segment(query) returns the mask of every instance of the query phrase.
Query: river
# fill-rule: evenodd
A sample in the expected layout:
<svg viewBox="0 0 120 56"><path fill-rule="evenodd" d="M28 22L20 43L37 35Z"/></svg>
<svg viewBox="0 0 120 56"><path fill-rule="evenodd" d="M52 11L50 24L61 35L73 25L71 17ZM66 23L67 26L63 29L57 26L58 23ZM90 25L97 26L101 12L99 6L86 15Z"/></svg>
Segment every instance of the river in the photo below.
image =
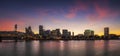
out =
<svg viewBox="0 0 120 56"><path fill-rule="evenodd" d="M60 40L56 41L40 41L36 40L32 41L20 41L16 42L12 41L4 40L1 42L0 43L0 56L120 56L120 40L95 40L96 41L90 40L76 40L64 41Z"/></svg>

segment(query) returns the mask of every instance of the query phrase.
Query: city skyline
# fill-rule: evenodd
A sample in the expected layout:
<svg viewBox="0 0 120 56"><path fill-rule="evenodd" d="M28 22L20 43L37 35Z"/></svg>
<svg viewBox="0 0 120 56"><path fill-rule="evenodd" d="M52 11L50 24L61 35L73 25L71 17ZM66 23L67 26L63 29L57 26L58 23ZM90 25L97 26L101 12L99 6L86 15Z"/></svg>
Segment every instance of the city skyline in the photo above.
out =
<svg viewBox="0 0 120 56"><path fill-rule="evenodd" d="M101 1L95 0L97 1L93 0L48 0L32 1L34 0L26 1L22 1L24 0L18 1L3 1L1 0L0 3L0 13L0 31L9 31L14 30L14 24L18 24L18 30L24 32L25 32L25 27L31 26L34 33L39 33L39 25L43 25L44 27L44 29L48 29L53 30L58 28L63 29L68 29L70 31L75 33L75 35L78 34L83 34L85 29L90 29L95 31L95 34L102 35L104 35L104 27L109 27L110 29L110 34L115 34L120 35L120 16L119 18L120 14L119 0L99 0Z"/></svg>
<svg viewBox="0 0 120 56"><path fill-rule="evenodd" d="M24 28L24 31L20 31L22 32L30 34L35 34L44 35L45 32L48 32L47 34L49 34L49 32L51 33L55 31L57 31L57 34L61 34L60 35L65 33L63 32L66 32L72 36L74 36L81 35L82 34L82 35L91 36L97 35L100 36L104 36L105 35L107 37L111 34L119 35L120 34L110 33L110 28L108 27L104 27L103 29L103 33L105 34L101 35L100 35L96 33L95 33L94 29L85 29L83 33L74 34L76 32L73 32L68 29L62 29L58 28L54 29L45 29L43 25L39 25L38 30L39 28L38 33L35 33L32 28L31 26L28 26ZM13 28L14 29L10 31L15 32L13 31L17 32L20 32L18 29L19 29L17 24L15 24ZM2 32L6 32L8 31L4 31ZM10 32L9 30L8 32ZM66 33L65 34L66 36ZM86 34L87 34L88 35L86 35Z"/></svg>
<svg viewBox="0 0 120 56"><path fill-rule="evenodd" d="M116 40L120 39L120 37L119 39L120 35L112 34L108 33L110 32L109 27L104 27L104 35L101 36L93 33L96 31L89 29L84 30L84 34L80 34L74 35L74 32L69 31L69 29L63 29L61 30L63 31L59 31L62 29L59 28L52 30L44 29L44 26L43 25L39 25L39 34L34 34L33 30L32 32L32 27L31 26L25 27L25 32L20 32L16 29L18 29L18 25L16 23L14 26L14 30L12 31L0 31L0 41L2 41L2 39L9 39L10 40L11 39L16 41L17 43L17 40L114 40L112 39Z"/></svg>

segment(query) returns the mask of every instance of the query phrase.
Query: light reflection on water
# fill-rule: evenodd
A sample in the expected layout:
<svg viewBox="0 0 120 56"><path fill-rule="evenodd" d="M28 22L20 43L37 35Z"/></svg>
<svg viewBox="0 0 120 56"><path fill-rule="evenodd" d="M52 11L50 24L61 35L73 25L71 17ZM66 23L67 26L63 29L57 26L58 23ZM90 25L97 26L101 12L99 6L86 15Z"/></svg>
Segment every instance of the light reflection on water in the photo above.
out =
<svg viewBox="0 0 120 56"><path fill-rule="evenodd" d="M120 56L120 41L118 40L109 40L111 41L98 40L94 41L90 40L92 41L88 40L90 41L86 40L88 41L83 40L77 41L72 40L70 41L27 41L29 42L22 41L18 42L20 41L16 42L12 41L6 41L0 42L0 56Z"/></svg>

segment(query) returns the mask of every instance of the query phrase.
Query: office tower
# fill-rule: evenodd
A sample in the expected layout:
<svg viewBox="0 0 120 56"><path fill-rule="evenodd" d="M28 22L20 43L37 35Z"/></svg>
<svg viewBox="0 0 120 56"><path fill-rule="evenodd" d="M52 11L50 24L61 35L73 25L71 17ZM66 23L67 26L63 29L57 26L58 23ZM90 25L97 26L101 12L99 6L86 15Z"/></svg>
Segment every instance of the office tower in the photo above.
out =
<svg viewBox="0 0 120 56"><path fill-rule="evenodd" d="M17 31L17 24L15 24L15 31Z"/></svg>
<svg viewBox="0 0 120 56"><path fill-rule="evenodd" d="M28 30L26 26L25 31L25 33L28 33Z"/></svg>
<svg viewBox="0 0 120 56"><path fill-rule="evenodd" d="M46 30L44 33L44 36L49 37L50 37L51 33L51 31L50 30Z"/></svg>
<svg viewBox="0 0 120 56"><path fill-rule="evenodd" d="M34 34L31 28L31 27L30 25L27 29L27 27L25 28L26 34L33 35Z"/></svg>
<svg viewBox="0 0 120 56"><path fill-rule="evenodd" d="M68 35L70 38L71 36L71 32L69 30Z"/></svg>
<svg viewBox="0 0 120 56"><path fill-rule="evenodd" d="M91 30L91 36L94 36L94 32L95 31Z"/></svg>
<svg viewBox="0 0 120 56"><path fill-rule="evenodd" d="M29 34L32 35L34 34L31 28L31 26L29 26L28 29Z"/></svg>
<svg viewBox="0 0 120 56"><path fill-rule="evenodd" d="M51 38L56 39L57 35L57 31L56 30L52 30L51 33Z"/></svg>
<svg viewBox="0 0 120 56"><path fill-rule="evenodd" d="M109 27L105 27L104 30L104 36L105 38L109 38Z"/></svg>
<svg viewBox="0 0 120 56"><path fill-rule="evenodd" d="M72 32L72 36L74 36L74 32Z"/></svg>
<svg viewBox="0 0 120 56"><path fill-rule="evenodd" d="M31 26L29 26L28 29L29 32L32 32Z"/></svg>
<svg viewBox="0 0 120 56"><path fill-rule="evenodd" d="M92 30L87 29L86 31L85 29L84 36L87 37L94 36L94 31Z"/></svg>
<svg viewBox="0 0 120 56"><path fill-rule="evenodd" d="M91 30L85 30L84 35L85 37L89 37L91 34Z"/></svg>
<svg viewBox="0 0 120 56"><path fill-rule="evenodd" d="M61 36L60 29L56 29L57 38L58 37L60 37Z"/></svg>
<svg viewBox="0 0 120 56"><path fill-rule="evenodd" d="M44 32L43 25L39 25L39 35L43 36L44 34Z"/></svg>
<svg viewBox="0 0 120 56"><path fill-rule="evenodd" d="M63 38L68 38L69 37L68 30L66 29L64 29L63 28L62 33Z"/></svg>

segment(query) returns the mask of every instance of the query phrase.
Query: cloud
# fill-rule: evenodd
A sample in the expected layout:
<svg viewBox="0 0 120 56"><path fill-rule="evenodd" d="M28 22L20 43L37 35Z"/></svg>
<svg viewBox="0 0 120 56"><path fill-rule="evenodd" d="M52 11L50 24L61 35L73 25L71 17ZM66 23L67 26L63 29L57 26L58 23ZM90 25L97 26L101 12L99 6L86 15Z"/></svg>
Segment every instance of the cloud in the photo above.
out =
<svg viewBox="0 0 120 56"><path fill-rule="evenodd" d="M76 0L75 4L69 8L67 13L65 15L66 18L69 19L74 19L77 15L78 17L79 13L83 12L87 13L85 15L85 19L86 17L90 20L93 21L97 21L105 19L112 17L113 18L119 15L119 11L112 10L110 7L110 3L109 2L111 1L107 0L99 0L101 1L97 0L88 1L80 0Z"/></svg>
<svg viewBox="0 0 120 56"><path fill-rule="evenodd" d="M69 13L65 15L67 17L65 18L72 19L77 15L75 12L70 12L72 13Z"/></svg>
<svg viewBox="0 0 120 56"><path fill-rule="evenodd" d="M97 1L98 2L93 2L94 12L95 13L89 13L87 16L87 18L93 22L94 21L99 21L105 19L109 19L114 18L119 15L119 12L111 9L109 6L110 6L108 0L104 0L106 1L103 1L102 5L101 3ZM104 5L104 6L103 7L103 5Z"/></svg>
<svg viewBox="0 0 120 56"><path fill-rule="evenodd" d="M76 14L80 11L87 11L89 7L88 5L90 4L87 2L85 2L81 0L76 0L74 5L69 8L68 11L68 13L64 16L69 19L73 19L78 15Z"/></svg>

